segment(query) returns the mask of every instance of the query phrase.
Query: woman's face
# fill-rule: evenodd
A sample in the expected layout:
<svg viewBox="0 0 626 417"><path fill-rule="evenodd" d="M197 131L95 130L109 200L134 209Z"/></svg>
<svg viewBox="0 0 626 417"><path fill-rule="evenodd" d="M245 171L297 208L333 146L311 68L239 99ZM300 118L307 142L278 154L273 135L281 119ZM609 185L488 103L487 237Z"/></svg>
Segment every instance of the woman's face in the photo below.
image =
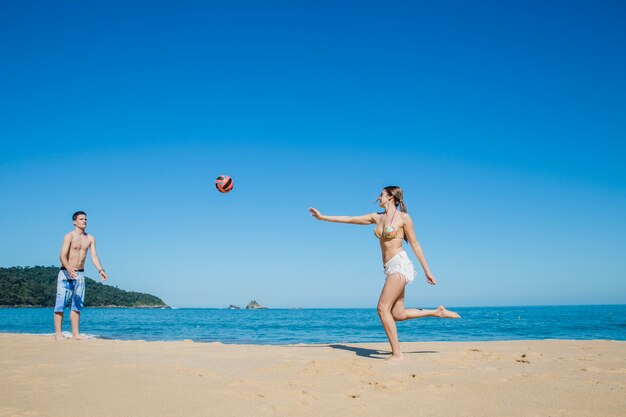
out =
<svg viewBox="0 0 626 417"><path fill-rule="evenodd" d="M392 198L388 193L387 190L383 189L378 199L379 201L379 206L382 207L389 202Z"/></svg>

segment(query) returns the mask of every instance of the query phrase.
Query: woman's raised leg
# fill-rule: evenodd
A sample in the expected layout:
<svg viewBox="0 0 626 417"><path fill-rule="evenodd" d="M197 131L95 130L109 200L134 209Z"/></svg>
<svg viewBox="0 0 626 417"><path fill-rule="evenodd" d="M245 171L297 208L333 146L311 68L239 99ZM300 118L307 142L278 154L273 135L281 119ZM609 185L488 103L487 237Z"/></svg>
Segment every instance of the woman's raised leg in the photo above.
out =
<svg viewBox="0 0 626 417"><path fill-rule="evenodd" d="M434 310L429 310L410 308L406 309L404 305L404 289L392 309L392 315L395 321L403 321L418 318L427 317L450 318L460 318L459 314L455 312L447 310L445 307L441 306Z"/></svg>

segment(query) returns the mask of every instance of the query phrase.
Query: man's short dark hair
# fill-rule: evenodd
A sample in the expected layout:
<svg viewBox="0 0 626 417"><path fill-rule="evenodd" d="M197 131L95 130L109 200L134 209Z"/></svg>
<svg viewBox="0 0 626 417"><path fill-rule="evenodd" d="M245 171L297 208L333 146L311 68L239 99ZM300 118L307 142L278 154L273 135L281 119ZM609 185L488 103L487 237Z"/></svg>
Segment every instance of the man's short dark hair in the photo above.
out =
<svg viewBox="0 0 626 417"><path fill-rule="evenodd" d="M85 215L86 217L86 213L83 211L79 211L75 212L72 216L72 220L75 221L78 216L81 215Z"/></svg>

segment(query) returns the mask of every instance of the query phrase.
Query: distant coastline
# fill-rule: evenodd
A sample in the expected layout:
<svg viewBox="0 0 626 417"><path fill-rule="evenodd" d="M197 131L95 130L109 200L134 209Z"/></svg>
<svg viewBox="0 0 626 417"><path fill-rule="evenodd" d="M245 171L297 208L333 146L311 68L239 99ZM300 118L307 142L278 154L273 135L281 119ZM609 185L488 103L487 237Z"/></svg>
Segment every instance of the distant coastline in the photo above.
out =
<svg viewBox="0 0 626 417"><path fill-rule="evenodd" d="M54 266L35 266L33 267L0 267L0 308L45 308L54 306L58 268ZM105 285L90 278L86 277L87 295L85 301L85 307L111 308L170 308L163 300L156 296L145 293L123 290L113 286Z"/></svg>

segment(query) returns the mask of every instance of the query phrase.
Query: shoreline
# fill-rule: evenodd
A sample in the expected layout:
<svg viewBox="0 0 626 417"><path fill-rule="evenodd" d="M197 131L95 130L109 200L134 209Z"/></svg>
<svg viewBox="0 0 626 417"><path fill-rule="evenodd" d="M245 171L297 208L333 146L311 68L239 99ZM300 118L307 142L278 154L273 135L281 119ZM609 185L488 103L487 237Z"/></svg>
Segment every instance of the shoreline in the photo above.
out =
<svg viewBox="0 0 626 417"><path fill-rule="evenodd" d="M284 343L252 343L220 341L221 340L195 340L191 338L173 339L151 340L139 338L137 339L124 339L105 337L107 336L94 335L88 332L81 332L81 335L87 336L89 340L99 340L129 342L156 343L178 343L217 344L237 346L324 346L340 344L363 345L388 345L388 341L358 342L345 341L312 343L306 342ZM439 344L456 343L474 343L525 342L548 342L552 341L575 342L609 342L626 343L626 340L618 339L605 339L599 338L591 339L581 338L577 339L571 338L533 338L521 339L517 338L515 339L490 339L468 340L439 340L417 341L406 341L400 340L400 344L414 344L435 343ZM18 335L40 337L47 337L55 335L53 331L42 333L10 332L4 332L0 331L0 336ZM70 330L63 330L63 335L71 335Z"/></svg>
<svg viewBox="0 0 626 417"><path fill-rule="evenodd" d="M371 417L383 415L454 416L588 416L618 417L626 413L626 342L607 340L534 340L455 342L401 342L405 358L401 364L384 361L389 351L387 343L356 343L271 345L250 345L184 341L156 342L92 339L83 341L66 340L58 342L51 336L0 333L0 416L23 415L54 417L90 416L97 417L126 415L154 417L220 415L250 417L293 415L318 417L336 415ZM67 407L77 401L81 407Z"/></svg>
<svg viewBox="0 0 626 417"><path fill-rule="evenodd" d="M548 304L508 305L451 305L445 307L451 309L483 309L516 308L541 308L579 307L613 307L626 306L626 303L592 303L590 304ZM377 306L345 307L289 307L279 306L277 307L264 307L259 310L366 310L370 309L375 310ZM232 309L228 307L219 306L215 307L201 307L175 306L164 305L174 309L183 309L232 310L256 310L243 307L237 309ZM55 306L27 305L0 305L0 308L52 308ZM437 305L430 306L426 305L419 308L428 309L436 309ZM103 308L107 306L85 306L85 309L96 308ZM122 308L133 308L133 306L114 306ZM161 306L155 306L147 305L147 307L159 308Z"/></svg>

